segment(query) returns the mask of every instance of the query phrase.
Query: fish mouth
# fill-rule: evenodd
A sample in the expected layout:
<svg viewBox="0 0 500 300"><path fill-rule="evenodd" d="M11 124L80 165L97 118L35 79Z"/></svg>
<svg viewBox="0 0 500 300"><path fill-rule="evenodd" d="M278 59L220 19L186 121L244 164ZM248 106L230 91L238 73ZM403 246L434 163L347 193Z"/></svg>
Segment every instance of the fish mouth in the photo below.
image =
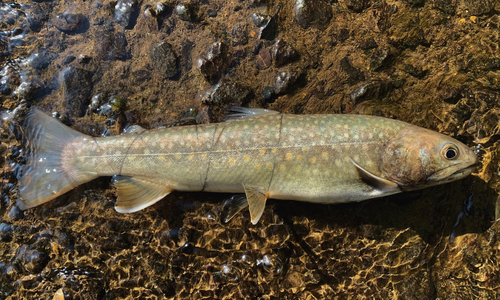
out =
<svg viewBox="0 0 500 300"><path fill-rule="evenodd" d="M440 170L434 173L427 178L427 182L439 184L454 181L465 177L469 175L476 169L479 164L480 163L476 162L471 164L452 173L453 169L457 167L457 165L451 166Z"/></svg>

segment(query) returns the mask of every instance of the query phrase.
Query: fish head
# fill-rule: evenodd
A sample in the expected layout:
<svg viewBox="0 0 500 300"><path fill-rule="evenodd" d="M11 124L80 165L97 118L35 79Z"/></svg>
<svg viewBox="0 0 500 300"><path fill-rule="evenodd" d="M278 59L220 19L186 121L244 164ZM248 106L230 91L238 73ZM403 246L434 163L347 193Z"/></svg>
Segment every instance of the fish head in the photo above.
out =
<svg viewBox="0 0 500 300"><path fill-rule="evenodd" d="M397 136L388 142L381 155L380 168L384 177L397 183L402 190L412 190L445 183L461 179L472 173L478 163L478 159L474 152L466 145L448 136L426 129L415 126L409 126L399 132Z"/></svg>

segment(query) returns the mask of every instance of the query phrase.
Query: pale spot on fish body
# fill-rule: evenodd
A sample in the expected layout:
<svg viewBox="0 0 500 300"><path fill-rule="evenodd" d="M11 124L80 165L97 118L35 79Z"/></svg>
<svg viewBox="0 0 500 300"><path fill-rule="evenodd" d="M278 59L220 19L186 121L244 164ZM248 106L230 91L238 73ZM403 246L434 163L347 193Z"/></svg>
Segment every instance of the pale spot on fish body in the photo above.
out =
<svg viewBox="0 0 500 300"><path fill-rule="evenodd" d="M233 165L236 163L236 159L233 157L232 156L229 160L229 162L232 166Z"/></svg>
<svg viewBox="0 0 500 300"><path fill-rule="evenodd" d="M267 169L272 169L273 167L273 163L267 163L266 166Z"/></svg>
<svg viewBox="0 0 500 300"><path fill-rule="evenodd" d="M286 166L282 165L279 166L281 167L279 167L281 171L282 171L286 170Z"/></svg>
<svg viewBox="0 0 500 300"><path fill-rule="evenodd" d="M291 160L293 158L293 154L289 152L287 154L286 152L285 158L286 156L286 160Z"/></svg>
<svg viewBox="0 0 500 300"><path fill-rule="evenodd" d="M147 155L151 154L150 153L149 149L145 148L147 149L144 149L143 154Z"/></svg>
<svg viewBox="0 0 500 300"><path fill-rule="evenodd" d="M257 164L253 167L257 170L259 170L261 167L261 165L259 164Z"/></svg>
<svg viewBox="0 0 500 300"><path fill-rule="evenodd" d="M246 162L250 161L251 158L250 155L246 154L243 156L243 160Z"/></svg>
<svg viewBox="0 0 500 300"><path fill-rule="evenodd" d="M296 159L299 161L300 161L304 158L300 155L298 155Z"/></svg>
<svg viewBox="0 0 500 300"><path fill-rule="evenodd" d="M259 152L259 154L264 155L266 154L266 149L260 149Z"/></svg>
<svg viewBox="0 0 500 300"><path fill-rule="evenodd" d="M174 157L179 160L180 158L181 160L182 156L181 154L175 154L175 156Z"/></svg>
<svg viewBox="0 0 500 300"><path fill-rule="evenodd" d="M328 156L329 156L327 152L322 152L321 155L322 158L326 160L327 158L328 160Z"/></svg>
<svg viewBox="0 0 500 300"><path fill-rule="evenodd" d="M309 161L314 164L315 162L316 164L317 158L313 156L314 157L311 157Z"/></svg>
<svg viewBox="0 0 500 300"><path fill-rule="evenodd" d="M279 151L278 150L277 148L273 148L272 151L273 154L275 154Z"/></svg>
<svg viewBox="0 0 500 300"><path fill-rule="evenodd" d="M190 161L194 159L194 154L189 154L187 157L188 161Z"/></svg>
<svg viewBox="0 0 500 300"><path fill-rule="evenodd" d="M335 165L338 167L341 167L342 165L342 163L340 159L336 159L335 161Z"/></svg>

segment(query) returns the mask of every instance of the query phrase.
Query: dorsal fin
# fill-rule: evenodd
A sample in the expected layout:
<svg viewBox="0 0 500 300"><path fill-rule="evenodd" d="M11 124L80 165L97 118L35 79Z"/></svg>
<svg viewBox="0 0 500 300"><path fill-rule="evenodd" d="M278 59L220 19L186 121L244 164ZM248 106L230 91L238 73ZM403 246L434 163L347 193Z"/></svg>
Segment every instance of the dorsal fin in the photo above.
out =
<svg viewBox="0 0 500 300"><path fill-rule="evenodd" d="M226 108L226 121L243 118L254 117L259 116L270 115L279 114L279 112L272 110L257 108L248 108L236 106L230 106Z"/></svg>

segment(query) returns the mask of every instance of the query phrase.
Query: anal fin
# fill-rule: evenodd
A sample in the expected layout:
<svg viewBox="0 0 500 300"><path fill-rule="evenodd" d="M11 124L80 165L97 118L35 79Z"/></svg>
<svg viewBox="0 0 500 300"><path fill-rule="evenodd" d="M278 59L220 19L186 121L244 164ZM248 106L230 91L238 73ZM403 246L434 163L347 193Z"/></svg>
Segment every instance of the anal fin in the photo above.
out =
<svg viewBox="0 0 500 300"><path fill-rule="evenodd" d="M261 190L255 187L247 186L243 184L243 185L248 203L251 218L251 222L253 225L257 224L263 213L265 208L267 197Z"/></svg>
<svg viewBox="0 0 500 300"><path fill-rule="evenodd" d="M113 176L114 184L116 187L118 196L115 208L116 211L122 213L130 213L138 211L147 207L155 203L163 198L170 193L172 189L163 185L151 182L145 179L115 175Z"/></svg>

